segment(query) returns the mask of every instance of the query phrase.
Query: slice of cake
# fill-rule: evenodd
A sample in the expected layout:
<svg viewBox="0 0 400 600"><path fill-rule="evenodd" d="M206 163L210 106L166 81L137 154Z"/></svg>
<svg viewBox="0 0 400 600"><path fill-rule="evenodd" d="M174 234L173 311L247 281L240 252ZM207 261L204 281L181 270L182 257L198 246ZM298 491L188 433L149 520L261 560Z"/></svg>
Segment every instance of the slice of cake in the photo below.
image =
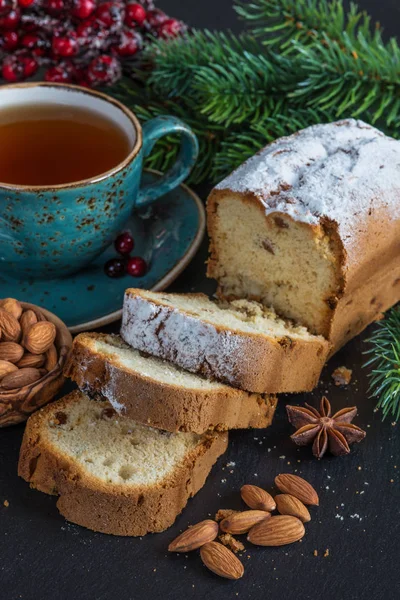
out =
<svg viewBox="0 0 400 600"><path fill-rule="evenodd" d="M129 347L119 336L91 333L83 333L76 337L64 373L73 379L83 391L92 397L108 400L118 413L145 424L172 432L183 431L203 433L210 429L224 430L236 428L264 428L271 424L277 401L276 396L265 394L254 394L212 381L186 371L172 364Z"/></svg>
<svg viewBox="0 0 400 600"><path fill-rule="evenodd" d="M211 240L208 275L218 281L220 297L227 299L240 298L254 299L274 308L278 313L305 326L313 333L325 336L336 350L400 299L400 143L361 121L350 119L329 124L313 126L272 143L242 165L215 188L208 199L208 227Z"/></svg>
<svg viewBox="0 0 400 600"><path fill-rule="evenodd" d="M212 466L227 447L227 433L217 433L202 435L191 433L169 433L141 425L130 419L119 417L108 402L93 402L80 392L74 392L33 414L27 422L20 453L18 472L33 487L45 493L58 495L57 507L67 520L99 532L118 535L139 536L149 532L159 532L170 526L192 496L203 486Z"/></svg>
<svg viewBox="0 0 400 600"><path fill-rule="evenodd" d="M135 289L128 289L125 294L121 332L122 338L132 347L172 362L189 371L248 391L262 393L295 392L312 390L317 383L329 349L329 344L321 337L311 335L304 327L297 327L277 317L273 311L257 303L244 300L228 303L214 303L202 294L176 294L156 293Z"/></svg>

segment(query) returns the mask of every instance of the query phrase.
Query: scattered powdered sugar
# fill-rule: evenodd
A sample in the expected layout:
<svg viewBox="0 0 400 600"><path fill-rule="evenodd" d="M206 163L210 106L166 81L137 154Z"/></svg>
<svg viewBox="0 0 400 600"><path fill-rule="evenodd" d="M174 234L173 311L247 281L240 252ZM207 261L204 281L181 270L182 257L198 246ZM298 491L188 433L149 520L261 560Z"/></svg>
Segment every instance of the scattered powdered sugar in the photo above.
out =
<svg viewBox="0 0 400 600"><path fill-rule="evenodd" d="M282 212L297 220L312 224L318 224L322 216L338 223L342 240L351 237L355 222L381 209L389 210L394 217L400 217L400 142L386 136L378 130L359 120L349 119L334 123L311 126L294 135L277 140L252 157L218 185L216 189L225 189L243 193L249 192L255 194L264 205L267 213Z"/></svg>

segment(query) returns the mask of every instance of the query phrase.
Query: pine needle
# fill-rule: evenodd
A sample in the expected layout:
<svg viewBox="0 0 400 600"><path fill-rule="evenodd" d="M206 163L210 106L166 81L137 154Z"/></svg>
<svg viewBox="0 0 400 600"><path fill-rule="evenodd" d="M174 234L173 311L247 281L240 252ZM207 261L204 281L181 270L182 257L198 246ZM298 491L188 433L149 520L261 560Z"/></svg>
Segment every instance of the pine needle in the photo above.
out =
<svg viewBox="0 0 400 600"><path fill-rule="evenodd" d="M396 420L400 420L400 304L390 310L386 315L385 319L377 323L376 330L368 341L371 346L364 354L370 355L369 359L364 365L364 367L373 367L369 374L370 382L369 389L372 397L378 398L377 408L381 409L383 414L383 419L390 415Z"/></svg>

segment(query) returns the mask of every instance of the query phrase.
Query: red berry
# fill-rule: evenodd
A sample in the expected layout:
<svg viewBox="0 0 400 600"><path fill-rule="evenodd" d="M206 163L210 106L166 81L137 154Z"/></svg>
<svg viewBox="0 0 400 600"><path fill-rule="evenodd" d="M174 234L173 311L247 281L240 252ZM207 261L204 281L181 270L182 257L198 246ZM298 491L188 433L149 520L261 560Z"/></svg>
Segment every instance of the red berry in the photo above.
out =
<svg viewBox="0 0 400 600"><path fill-rule="evenodd" d="M142 5L138 3L134 3L130 4L127 4L126 9L125 18L125 22L129 27L133 27L137 25L141 26L144 22L146 18L146 12Z"/></svg>
<svg viewBox="0 0 400 600"><path fill-rule="evenodd" d="M54 36L52 40L52 50L55 56L70 57L76 55L79 49L78 44L76 37L76 33L72 31L62 33L58 36Z"/></svg>
<svg viewBox="0 0 400 600"><path fill-rule="evenodd" d="M107 276L113 278L118 278L124 275L125 271L125 259L115 258L107 261L104 266L104 271Z"/></svg>
<svg viewBox="0 0 400 600"><path fill-rule="evenodd" d="M163 23L168 19L168 17L162 10L158 9L153 9L155 10L149 10L146 15L146 19L148 24L153 28L156 28Z"/></svg>
<svg viewBox="0 0 400 600"><path fill-rule="evenodd" d="M96 4L95 0L73 0L73 7L71 11L71 14L76 17L83 20L90 16L96 8Z"/></svg>
<svg viewBox="0 0 400 600"><path fill-rule="evenodd" d="M64 0L47 0L45 7L50 14L58 15L60 13L64 10L65 6Z"/></svg>
<svg viewBox="0 0 400 600"><path fill-rule="evenodd" d="M40 35L35 33L28 33L23 36L21 40L21 45L25 48L30 49L34 56L44 56L49 49L50 45L48 41Z"/></svg>
<svg viewBox="0 0 400 600"><path fill-rule="evenodd" d="M103 24L96 20L93 15L80 23L77 28L77 36L80 47L101 49L105 48L107 39L109 35L109 31L103 27Z"/></svg>
<svg viewBox="0 0 400 600"><path fill-rule="evenodd" d="M35 73L38 67L38 64L35 59L25 54L15 54L7 56L3 62L2 71L2 75L5 80L11 82L21 81L29 77Z"/></svg>
<svg viewBox="0 0 400 600"><path fill-rule="evenodd" d="M170 38L178 37L184 30L183 23L173 18L165 20L157 29L158 36L165 39Z"/></svg>
<svg viewBox="0 0 400 600"><path fill-rule="evenodd" d="M142 38L140 34L134 31L123 29L120 35L120 40L118 45L113 48L119 56L133 56L138 51L142 48Z"/></svg>
<svg viewBox="0 0 400 600"><path fill-rule="evenodd" d="M74 70L72 65L68 63L59 63L58 65L50 67L45 74L45 81L59 83L69 83L74 81Z"/></svg>
<svg viewBox="0 0 400 600"><path fill-rule="evenodd" d="M141 277L146 274L147 269L147 265L144 259L140 257L133 257L127 260L126 267L126 272L130 275L134 277Z"/></svg>
<svg viewBox="0 0 400 600"><path fill-rule="evenodd" d="M100 84L107 84L112 83L118 79L121 73L121 67L118 60L108 55L101 55L90 62L87 73L88 81L91 85Z"/></svg>
<svg viewBox="0 0 400 600"><path fill-rule="evenodd" d="M124 17L124 6L117 2L105 2L100 4L96 10L95 15L96 19L107 27L121 27Z"/></svg>
<svg viewBox="0 0 400 600"><path fill-rule="evenodd" d="M0 18L0 29L15 30L19 24L21 15L20 11L17 7L9 12L5 16Z"/></svg>
<svg viewBox="0 0 400 600"><path fill-rule="evenodd" d="M0 16L4 16L8 14L11 10L15 10L16 6L16 0L0 0Z"/></svg>
<svg viewBox="0 0 400 600"><path fill-rule="evenodd" d="M15 49L18 45L19 41L18 34L14 31L5 31L0 38L0 50L11 51Z"/></svg>
<svg viewBox="0 0 400 600"><path fill-rule="evenodd" d="M35 0L18 0L18 3L20 7L25 8L29 7L37 1Z"/></svg>
<svg viewBox="0 0 400 600"><path fill-rule="evenodd" d="M129 232L124 232L117 237L114 244L116 251L120 254L125 255L130 254L134 247L134 240Z"/></svg>

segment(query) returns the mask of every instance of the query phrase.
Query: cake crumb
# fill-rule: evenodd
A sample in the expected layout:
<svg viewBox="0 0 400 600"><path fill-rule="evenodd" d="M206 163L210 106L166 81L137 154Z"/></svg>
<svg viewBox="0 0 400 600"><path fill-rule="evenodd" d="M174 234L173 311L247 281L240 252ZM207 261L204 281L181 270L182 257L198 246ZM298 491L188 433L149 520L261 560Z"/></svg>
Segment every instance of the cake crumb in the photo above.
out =
<svg viewBox="0 0 400 600"><path fill-rule="evenodd" d="M332 379L333 379L336 386L343 386L347 385L351 382L352 374L352 370L347 368L344 366L340 366L333 371L332 375Z"/></svg>
<svg viewBox="0 0 400 600"><path fill-rule="evenodd" d="M316 548L313 553L313 554L316 558L318 555L318 551Z"/></svg>
<svg viewBox="0 0 400 600"><path fill-rule="evenodd" d="M8 508L9 506L9 502L8 500L4 500L3 504L4 506L4 507Z"/></svg>
<svg viewBox="0 0 400 600"><path fill-rule="evenodd" d="M325 557L329 557L330 556L330 552L329 549L326 549L323 556Z"/></svg>
<svg viewBox="0 0 400 600"><path fill-rule="evenodd" d="M223 545L227 546L235 553L241 552L245 549L244 545L238 540L228 533L224 533L219 536L219 539Z"/></svg>
<svg viewBox="0 0 400 600"><path fill-rule="evenodd" d="M215 521L219 522L235 513L239 512L238 511L231 509L219 509L215 515L215 518L214 516Z"/></svg>

